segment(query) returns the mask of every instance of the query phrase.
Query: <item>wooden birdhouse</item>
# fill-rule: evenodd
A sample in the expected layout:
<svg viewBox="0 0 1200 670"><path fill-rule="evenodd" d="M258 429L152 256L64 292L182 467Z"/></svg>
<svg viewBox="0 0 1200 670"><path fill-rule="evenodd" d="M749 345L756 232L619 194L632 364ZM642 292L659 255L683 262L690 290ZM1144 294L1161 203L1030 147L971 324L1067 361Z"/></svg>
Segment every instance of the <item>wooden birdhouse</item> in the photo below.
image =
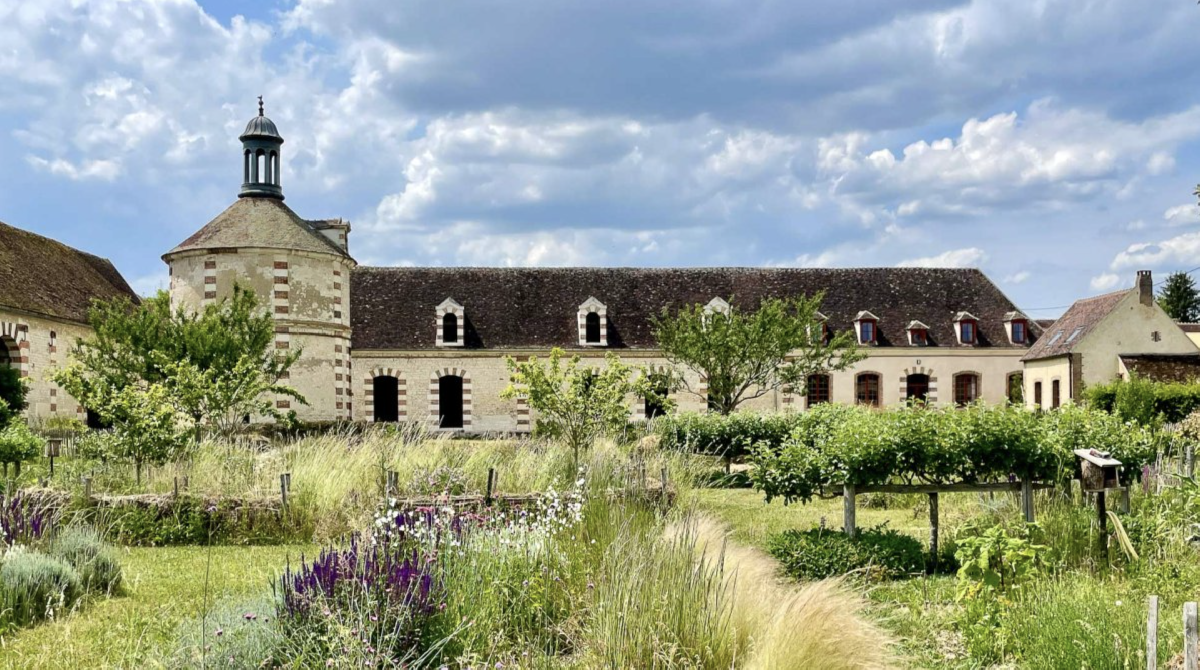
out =
<svg viewBox="0 0 1200 670"><path fill-rule="evenodd" d="M1120 488L1119 479L1119 470L1122 464L1119 460L1110 458L1109 452L1102 452L1092 449L1077 449L1073 451L1080 460L1080 467L1082 490L1088 492L1097 492L1112 489Z"/></svg>
<svg viewBox="0 0 1200 670"><path fill-rule="evenodd" d="M58 457L61 455L61 445L63 440L60 438L47 438L45 446L45 451L44 456L49 458Z"/></svg>

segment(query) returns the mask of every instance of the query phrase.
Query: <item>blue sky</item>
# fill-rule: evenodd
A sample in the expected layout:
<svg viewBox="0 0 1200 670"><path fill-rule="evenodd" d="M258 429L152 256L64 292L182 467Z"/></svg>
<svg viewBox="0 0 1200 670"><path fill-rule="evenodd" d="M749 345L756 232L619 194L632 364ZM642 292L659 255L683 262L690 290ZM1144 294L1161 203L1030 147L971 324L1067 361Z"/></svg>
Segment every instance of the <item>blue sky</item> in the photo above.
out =
<svg viewBox="0 0 1200 670"><path fill-rule="evenodd" d="M530 265L978 266L1034 316L1053 316L1075 298L1132 284L1136 269L1187 270L1200 266L1200 209L1191 193L1200 178L1200 9L1185 0L888 1L608 0L604 2L408 0L270 0L263 2L0 0L0 219L110 258L141 291L166 283L160 256L235 200L241 174L237 137L262 94L285 139L283 184L288 204L306 218L345 217L353 222L352 252L363 264Z"/></svg>

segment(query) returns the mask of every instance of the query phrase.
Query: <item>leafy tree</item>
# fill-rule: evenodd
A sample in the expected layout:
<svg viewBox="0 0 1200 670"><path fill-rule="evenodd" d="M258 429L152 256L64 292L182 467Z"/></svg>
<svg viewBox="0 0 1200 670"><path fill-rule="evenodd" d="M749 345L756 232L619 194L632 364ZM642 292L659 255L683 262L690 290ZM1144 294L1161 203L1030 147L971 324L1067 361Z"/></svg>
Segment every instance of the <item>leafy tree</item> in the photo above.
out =
<svg viewBox="0 0 1200 670"><path fill-rule="evenodd" d="M24 381L20 376L19 371L12 367L0 366L0 428L4 427L12 417L14 417L26 408L26 399L27 387Z"/></svg>
<svg viewBox="0 0 1200 670"><path fill-rule="evenodd" d="M1191 323L1200 319L1200 291L1197 291L1194 280L1185 272L1174 272L1169 275L1158 297L1158 303L1171 318L1177 321Z"/></svg>
<svg viewBox="0 0 1200 670"><path fill-rule="evenodd" d="M72 356L80 363L54 373L56 383L74 388L80 394L72 393L81 403L105 416L101 401L110 400L127 387L145 388L162 384L175 407L189 418L198 430L230 431L241 425L244 415L268 416L278 420L286 418L277 412L272 397L283 395L304 404L304 397L288 386L279 383L300 355L300 350L279 351L274 348L274 321L251 291L235 286L232 295L195 312L182 307L172 310L168 293L162 292L137 304L124 297L95 305L88 316L94 335L81 341Z"/></svg>
<svg viewBox="0 0 1200 670"><path fill-rule="evenodd" d="M633 370L612 353L607 354L602 367L580 366L580 356L565 357L563 350L555 347L544 362L533 355L523 362L506 356L505 361L511 375L511 384L500 394L503 399L514 399L523 395L527 397L529 405L537 414L534 429L537 434L559 439L572 448L577 462L580 451L586 448L592 440L601 435L617 435L626 428L630 413L625 397L632 393L642 396L657 394L646 374L634 377ZM667 401L656 396L656 400Z"/></svg>
<svg viewBox="0 0 1200 670"><path fill-rule="evenodd" d="M140 486L143 466L147 464L160 465L179 456L186 450L188 442L185 429L192 418L181 412L166 384L137 382L119 386L104 376L91 376L84 374L80 363L73 362L55 373L55 381L74 397L88 399L104 421L111 425L111 432L92 437L87 446L88 455L92 457L132 462L135 466L137 482Z"/></svg>
<svg viewBox="0 0 1200 670"><path fill-rule="evenodd" d="M727 313L696 305L682 308L673 315L666 311L653 320L656 338L667 359L676 367L690 369L706 380L707 392L704 396L684 378L676 378L675 384L693 394L706 398L710 409L722 414L730 414L743 402L765 395L782 386L790 387L796 393L805 393L809 375L845 369L866 356L857 349L853 333L849 331L828 334L818 313L823 293L810 298L803 296L791 300L767 299L754 311L743 311L732 305Z"/></svg>

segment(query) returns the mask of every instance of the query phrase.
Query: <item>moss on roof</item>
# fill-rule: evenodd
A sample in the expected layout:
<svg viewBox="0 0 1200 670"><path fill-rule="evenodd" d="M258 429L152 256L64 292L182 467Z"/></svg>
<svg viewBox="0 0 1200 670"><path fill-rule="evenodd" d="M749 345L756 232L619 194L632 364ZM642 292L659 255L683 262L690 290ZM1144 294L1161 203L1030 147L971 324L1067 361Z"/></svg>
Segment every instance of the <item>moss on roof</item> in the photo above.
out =
<svg viewBox="0 0 1200 670"><path fill-rule="evenodd" d="M137 296L110 261L78 250L54 240L0 222L0 306L78 322L86 323L88 310L93 300L127 296L137 301Z"/></svg>

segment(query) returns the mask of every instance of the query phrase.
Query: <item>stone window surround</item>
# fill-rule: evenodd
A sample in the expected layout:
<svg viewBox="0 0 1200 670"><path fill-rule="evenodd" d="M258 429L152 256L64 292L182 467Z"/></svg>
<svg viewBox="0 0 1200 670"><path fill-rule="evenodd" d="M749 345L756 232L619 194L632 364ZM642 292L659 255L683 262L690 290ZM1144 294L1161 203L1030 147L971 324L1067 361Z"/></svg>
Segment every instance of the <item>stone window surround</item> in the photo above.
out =
<svg viewBox="0 0 1200 670"><path fill-rule="evenodd" d="M608 343L608 336L607 329L608 323L606 306L594 297L590 297L578 307L577 314L578 342L580 346L589 347L606 347ZM594 312L599 317L600 337L598 342L587 342L586 324L588 315Z"/></svg>
<svg viewBox="0 0 1200 670"><path fill-rule="evenodd" d="M432 371L430 379L430 384L428 389L429 409L429 421L432 429L442 431L460 431L469 432L472 427L472 390L470 377L464 369L453 367L447 367ZM457 376L462 378L463 408L463 426L459 428L443 428L440 424L441 417L440 410L440 393L439 380L445 376Z"/></svg>
<svg viewBox="0 0 1200 670"><path fill-rule="evenodd" d="M436 308L435 331L435 347L463 347L465 330L465 308L453 299L448 297ZM457 342L443 342L443 320L446 314L454 314L457 322Z"/></svg>

